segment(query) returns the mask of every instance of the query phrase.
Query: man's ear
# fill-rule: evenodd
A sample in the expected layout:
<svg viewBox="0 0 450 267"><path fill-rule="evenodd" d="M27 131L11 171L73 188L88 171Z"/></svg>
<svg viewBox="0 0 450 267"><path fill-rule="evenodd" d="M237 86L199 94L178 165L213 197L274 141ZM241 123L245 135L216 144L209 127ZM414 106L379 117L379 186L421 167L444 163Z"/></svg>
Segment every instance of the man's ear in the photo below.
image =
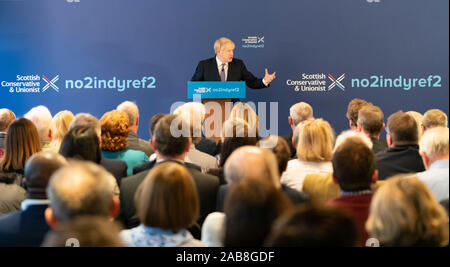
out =
<svg viewBox="0 0 450 267"><path fill-rule="evenodd" d="M111 217L114 218L115 218L119 215L120 211L120 201L119 196L115 195L114 194L112 201L111 209L110 214Z"/></svg>
<svg viewBox="0 0 450 267"><path fill-rule="evenodd" d="M139 124L139 115L136 119L136 125L138 128Z"/></svg>
<svg viewBox="0 0 450 267"><path fill-rule="evenodd" d="M292 126L293 126L293 124L292 117L290 116L288 116L289 125Z"/></svg>
<svg viewBox="0 0 450 267"><path fill-rule="evenodd" d="M52 131L53 130L49 129L48 136L48 137L51 141L53 135Z"/></svg>
<svg viewBox="0 0 450 267"><path fill-rule="evenodd" d="M334 174L335 173L332 173L332 177L333 183L338 184L338 182Z"/></svg>
<svg viewBox="0 0 450 267"><path fill-rule="evenodd" d="M375 184L377 182L379 173L378 170L374 170L373 174L372 175L372 184Z"/></svg>
<svg viewBox="0 0 450 267"><path fill-rule="evenodd" d="M425 154L427 153L421 152L420 153L420 157L421 155L424 164L426 168L427 170L430 163L430 158Z"/></svg>
<svg viewBox="0 0 450 267"><path fill-rule="evenodd" d="M57 227L58 223L56 219L54 217L52 209L49 206L45 211L44 215L47 223L50 227L50 228L55 229Z"/></svg>
<svg viewBox="0 0 450 267"><path fill-rule="evenodd" d="M150 140L150 144L154 151L158 151L157 150L155 143L155 139L152 135L152 138Z"/></svg>
<svg viewBox="0 0 450 267"><path fill-rule="evenodd" d="M362 132L362 127L360 122L357 122L357 127L356 128L358 132Z"/></svg>
<svg viewBox="0 0 450 267"><path fill-rule="evenodd" d="M192 138L189 138L188 140L188 144L185 151L187 154L190 150L190 148L192 144Z"/></svg>
<svg viewBox="0 0 450 267"><path fill-rule="evenodd" d="M392 147L394 146L393 143L391 135L388 133L386 135L386 139L388 146L388 147Z"/></svg>
<svg viewBox="0 0 450 267"><path fill-rule="evenodd" d="M353 130L354 128L353 124L351 120L349 120L349 128Z"/></svg>

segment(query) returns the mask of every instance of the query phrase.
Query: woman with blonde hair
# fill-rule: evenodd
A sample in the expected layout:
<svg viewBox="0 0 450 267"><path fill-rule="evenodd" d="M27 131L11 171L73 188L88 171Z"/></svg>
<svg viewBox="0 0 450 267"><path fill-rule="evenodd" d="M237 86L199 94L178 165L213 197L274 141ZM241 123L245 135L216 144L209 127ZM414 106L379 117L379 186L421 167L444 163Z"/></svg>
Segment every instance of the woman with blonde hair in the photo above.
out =
<svg viewBox="0 0 450 267"><path fill-rule="evenodd" d="M331 162L334 143L334 132L329 123L322 119L314 119L297 125L298 129L294 131L298 132L297 153L297 159L293 159L289 161L286 170L282 175L280 182L301 192L303 188L303 182L307 174L312 173L330 173L333 171Z"/></svg>
<svg viewBox="0 0 450 267"><path fill-rule="evenodd" d="M66 110L57 113L53 118L51 122L50 127L52 134L52 140L50 143L50 149L55 151L55 152L59 151L59 148L64 137L68 131L70 123L71 123L74 118L73 112Z"/></svg>
<svg viewBox="0 0 450 267"><path fill-rule="evenodd" d="M24 167L27 160L34 154L42 150L37 130L35 126L30 120L23 118L16 119L9 127L6 138L6 142L5 155L0 162L0 215L16 210L20 210L20 203L26 198L26 191L20 186L23 181Z"/></svg>
<svg viewBox="0 0 450 267"><path fill-rule="evenodd" d="M401 174L393 177L387 180L385 185L379 188L372 199L369 218L366 223L366 228L368 232L372 237L377 238L382 246L444 246L448 245L449 235L449 219L445 210L436 200L429 189L413 174Z"/></svg>
<svg viewBox="0 0 450 267"><path fill-rule="evenodd" d="M102 156L106 158L124 160L127 165L127 174L128 176L133 174L133 167L149 161L149 160L145 153L141 151L129 149L127 141L128 131L129 125L128 116L124 111L114 110L104 114L100 119L101 129L101 142Z"/></svg>
<svg viewBox="0 0 450 267"><path fill-rule="evenodd" d="M252 106L246 103L242 102L239 102L235 103L230 113L228 120L229 120L233 121L237 119L241 119L247 123L249 128L249 136L252 137L259 137L258 126L258 116L257 114L252 107Z"/></svg>
<svg viewBox="0 0 450 267"><path fill-rule="evenodd" d="M183 165L175 162L166 162L153 167L137 190L135 196L136 213L142 224L132 229L122 231L121 236L124 242L127 246L138 247L195 247L202 246L201 242L193 237L187 229L191 226L195 224L199 216L199 200L196 185L191 175Z"/></svg>

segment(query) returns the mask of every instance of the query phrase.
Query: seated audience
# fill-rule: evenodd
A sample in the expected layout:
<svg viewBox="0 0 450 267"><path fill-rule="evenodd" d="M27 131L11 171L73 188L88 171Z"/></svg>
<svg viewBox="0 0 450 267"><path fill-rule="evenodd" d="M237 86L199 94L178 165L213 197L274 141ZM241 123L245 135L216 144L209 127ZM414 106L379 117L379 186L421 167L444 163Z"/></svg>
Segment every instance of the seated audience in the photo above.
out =
<svg viewBox="0 0 450 267"><path fill-rule="evenodd" d="M418 131L418 140L420 141L423 134L423 130L422 126L423 116L422 114L416 111L409 111L405 113L408 114L413 117L416 122Z"/></svg>
<svg viewBox="0 0 450 267"><path fill-rule="evenodd" d="M114 110L104 114L100 120L101 126L101 140L102 156L106 158L124 160L127 165L127 175L133 175L133 167L148 161L149 160L145 153L141 151L129 149L127 141L129 123L128 122L128 116L123 111Z"/></svg>
<svg viewBox="0 0 450 267"><path fill-rule="evenodd" d="M49 228L45 220L44 214L49 202L45 191L51 176L56 170L66 165L67 163L63 156L51 151L37 152L26 162L24 174L26 178L27 198L21 204L21 211L17 211L9 213L0 217L0 246L7 246L36 247L40 246L46 233L48 232Z"/></svg>
<svg viewBox="0 0 450 267"><path fill-rule="evenodd" d="M244 179L238 183L231 186L225 202L225 234L224 243L225 247L261 247L270 231L272 223L282 214L288 210L292 204L283 193L267 180L250 178Z"/></svg>
<svg viewBox="0 0 450 267"><path fill-rule="evenodd" d="M399 111L389 116L387 123L387 135L386 137L389 148L385 151L380 152L376 154L377 167L379 174L379 179L384 180L397 174L421 172L425 170L423 162L419 154L418 138L418 134L416 122L413 117L401 111Z"/></svg>
<svg viewBox="0 0 450 267"><path fill-rule="evenodd" d="M354 98L348 104L346 116L349 122L349 128L352 130L357 130L357 124L359 112L360 109L365 106L372 103L370 103L364 100L356 98Z"/></svg>
<svg viewBox="0 0 450 267"><path fill-rule="evenodd" d="M20 118L15 120L10 126L7 133L5 155L0 162L0 216L7 213L21 209L20 208L20 204L26 197L26 192L21 186L23 182L24 167L27 160L34 154L42 150L39 140L38 133L35 126L30 120L24 118Z"/></svg>
<svg viewBox="0 0 450 267"><path fill-rule="evenodd" d="M5 108L1 108L3 109L0 109L0 159L4 157L5 149L5 142L7 131L10 125L16 118L15 113L10 110Z"/></svg>
<svg viewBox="0 0 450 267"><path fill-rule="evenodd" d="M129 124L127 142L130 149L134 150L138 150L144 152L149 158L154 152L150 145L149 142L139 138L137 134L139 127L139 110L136 103L129 101L125 101L118 105L116 109L125 112L127 115L129 120Z"/></svg>
<svg viewBox="0 0 450 267"><path fill-rule="evenodd" d="M307 103L305 102L300 102L295 104L290 107L290 116L288 117L289 125L291 126L292 132L288 135L282 137L286 140L290 150L290 158L294 158L296 155L296 146L294 142L293 141L294 132L297 125L305 121L314 119L313 114L313 110L311 106Z"/></svg>
<svg viewBox="0 0 450 267"><path fill-rule="evenodd" d="M417 246L421 247L426 246L444 246L448 245L449 235L449 218L443 207L439 204L426 186L418 179L414 175L408 174L404 174L395 176L387 180L386 184L377 191L372 200L369 217L366 223L366 228L370 236L378 239L381 246Z"/></svg>
<svg viewBox="0 0 450 267"><path fill-rule="evenodd" d="M202 226L201 241L205 247L222 247L224 246L223 242L225 233L225 214L221 212L213 212L208 215L205 220Z"/></svg>
<svg viewBox="0 0 450 267"><path fill-rule="evenodd" d="M52 115L46 106L41 105L33 108L24 115L24 118L28 119L33 122L38 132L40 143L41 141L41 146L43 150L51 149L50 144L53 134L50 128L51 123L52 119Z"/></svg>
<svg viewBox="0 0 450 267"><path fill-rule="evenodd" d="M357 245L358 234L356 226L350 215L343 211L335 208L311 206L298 206L282 215L274 224L271 232L265 243L265 246L272 247L352 247Z"/></svg>
<svg viewBox="0 0 450 267"><path fill-rule="evenodd" d="M425 131L434 127L447 127L448 125L448 119L446 114L442 111L438 109L430 109L424 114L421 126L422 126L423 133L425 133Z"/></svg>
<svg viewBox="0 0 450 267"><path fill-rule="evenodd" d="M59 148L61 144L62 140L68 131L70 123L74 118L74 117L73 113L67 110L63 110L65 111L58 112L53 118L50 125L50 129L52 133L52 139L49 145L51 149L58 153L59 149Z"/></svg>
<svg viewBox="0 0 450 267"><path fill-rule="evenodd" d="M234 105L227 120L231 120L232 121L237 119L241 119L243 120L248 124L249 128L249 136L252 137L257 137L259 140L259 135L258 118L257 114L254 110L250 104L242 102L238 102L234 104Z"/></svg>
<svg viewBox="0 0 450 267"><path fill-rule="evenodd" d="M46 236L42 246L45 247L73 247L77 246L82 247L124 247L123 242L119 236L120 228L118 224L102 216L78 216L72 220L62 223L60 227L49 232ZM76 241L71 242L74 238Z"/></svg>
<svg viewBox="0 0 450 267"><path fill-rule="evenodd" d="M198 195L195 183L188 171L182 165L171 162L166 162L154 167L148 174L139 186L134 197L136 209L136 213L141 223L138 227L122 231L121 236L125 244L132 247L193 247L202 246L202 243L194 238L187 229L196 223L199 215L199 202Z"/></svg>
<svg viewBox="0 0 450 267"><path fill-rule="evenodd" d="M286 185L299 191L302 191L304 181L306 174L313 173L332 173L332 166L331 161L334 142L334 134L330 124L322 119L315 119L296 126L300 127L297 148L297 155L298 159L293 159L289 161L286 170L281 177L281 183L286 184Z"/></svg>
<svg viewBox="0 0 450 267"><path fill-rule="evenodd" d="M427 170L421 173L417 173L417 177L429 188L434 195L438 202L449 198L449 129L440 126L426 130L420 142L419 150L425 166Z"/></svg>
<svg viewBox="0 0 450 267"><path fill-rule="evenodd" d="M357 131L362 132L371 139L373 145L372 150L375 154L388 148L386 140L380 138L380 134L383 130L385 126L384 121L384 117L383 113L379 107L372 105L366 105L360 109L358 114L357 127Z"/></svg>

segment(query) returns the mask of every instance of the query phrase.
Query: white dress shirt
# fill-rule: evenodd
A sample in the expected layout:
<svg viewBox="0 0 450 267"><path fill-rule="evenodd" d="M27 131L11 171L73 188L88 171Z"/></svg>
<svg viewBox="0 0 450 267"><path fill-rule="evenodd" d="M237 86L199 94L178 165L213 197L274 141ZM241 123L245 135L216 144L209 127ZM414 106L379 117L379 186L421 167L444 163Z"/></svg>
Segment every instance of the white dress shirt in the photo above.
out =
<svg viewBox="0 0 450 267"><path fill-rule="evenodd" d="M222 64L225 62L222 62L216 55L216 60L218 69L219 77L222 71ZM228 73L228 71L229 63L225 63L224 69L225 73L225 81L227 81ZM268 84L264 79L263 77L262 81L265 86L268 86Z"/></svg>

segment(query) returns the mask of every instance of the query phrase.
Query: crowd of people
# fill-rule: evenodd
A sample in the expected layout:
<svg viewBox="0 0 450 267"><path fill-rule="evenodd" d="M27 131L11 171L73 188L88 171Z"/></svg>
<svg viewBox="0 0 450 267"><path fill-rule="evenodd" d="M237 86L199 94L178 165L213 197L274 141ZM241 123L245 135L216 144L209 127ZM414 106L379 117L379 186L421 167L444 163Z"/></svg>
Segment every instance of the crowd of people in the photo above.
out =
<svg viewBox="0 0 450 267"><path fill-rule="evenodd" d="M137 135L140 119L138 106L127 100L99 119L88 113L74 114L68 110L60 111L53 116L46 106L35 107L19 118L9 109L0 109L0 246L66 246L74 240L81 246L141 247L238 247L335 246L365 246L377 241L380 246L449 246L449 132L447 115L439 109L430 109L423 114L413 111L392 113L386 120L380 107L361 99L353 99L348 105L346 115L350 128L336 136L331 123L321 118L315 118L311 105L302 101L291 106L287 120L292 130L287 136L259 136L257 113L246 103L236 102L223 126L220 141L204 137L205 108L203 104L192 102L182 105L171 114L155 114L150 121L150 141L142 140ZM386 130L386 139L379 137Z"/></svg>

